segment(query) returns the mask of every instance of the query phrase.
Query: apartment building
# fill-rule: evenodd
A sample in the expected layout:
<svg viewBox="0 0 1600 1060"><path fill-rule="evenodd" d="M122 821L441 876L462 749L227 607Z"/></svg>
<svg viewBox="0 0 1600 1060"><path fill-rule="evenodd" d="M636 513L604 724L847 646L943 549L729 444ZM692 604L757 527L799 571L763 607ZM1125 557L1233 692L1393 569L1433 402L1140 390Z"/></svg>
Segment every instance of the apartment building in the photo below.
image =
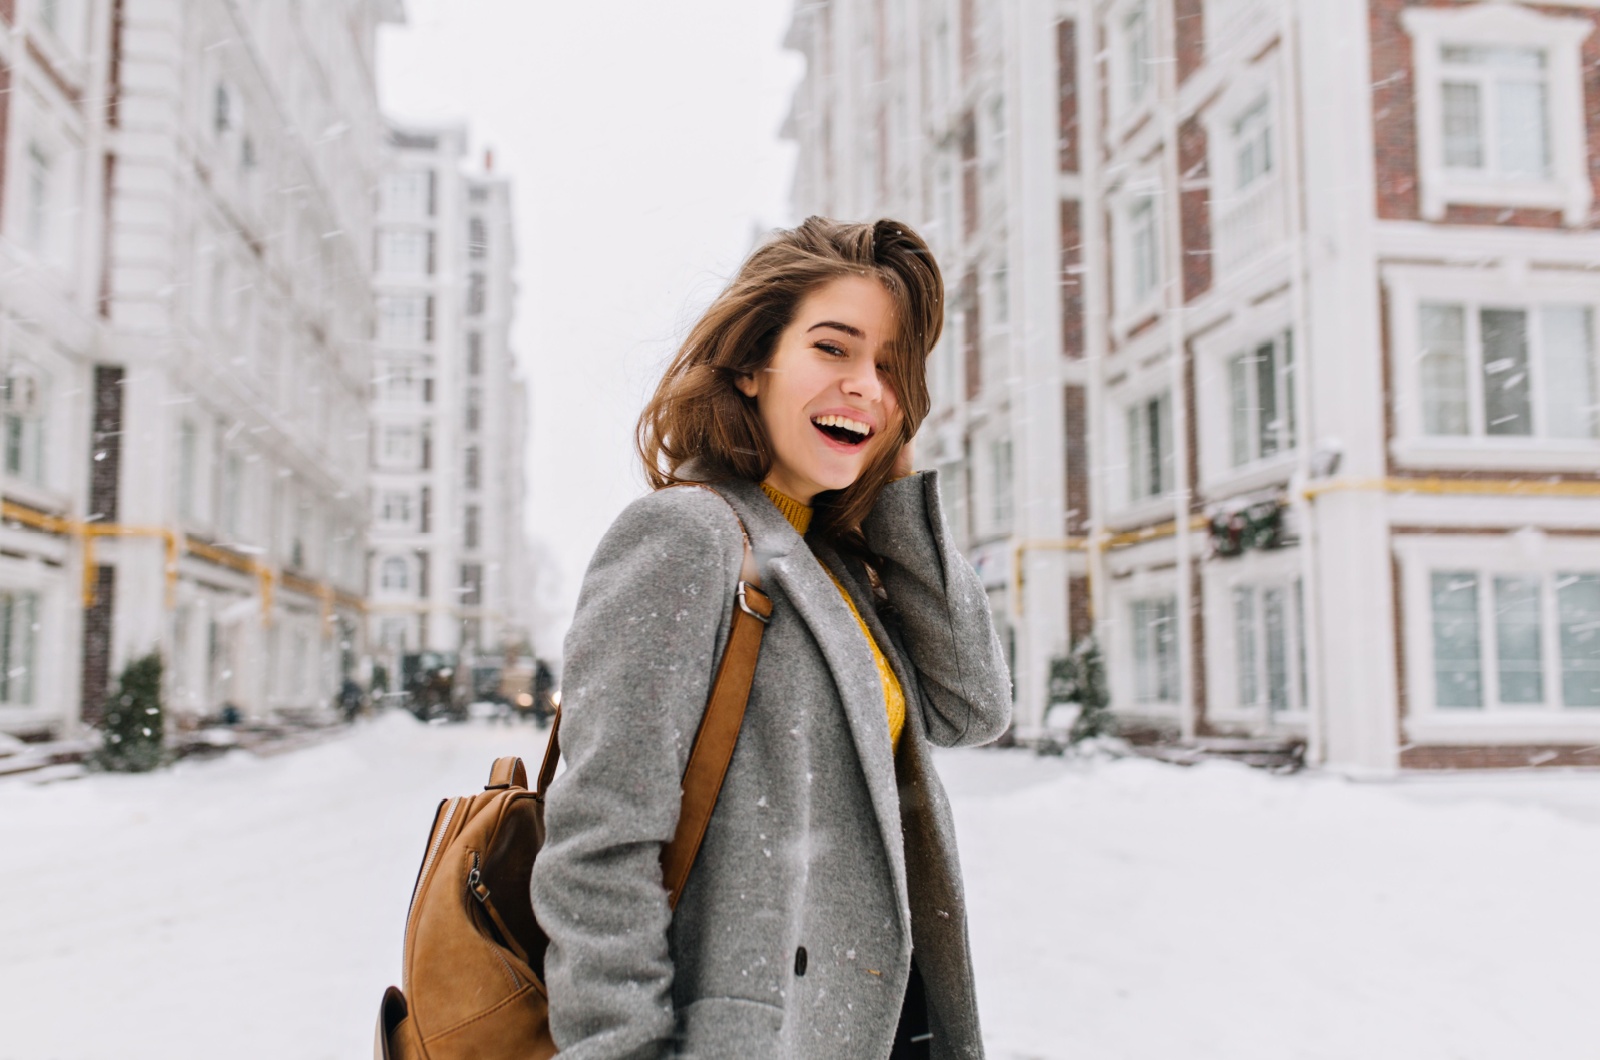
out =
<svg viewBox="0 0 1600 1060"><path fill-rule="evenodd" d="M0 731L59 732L96 720L123 662L155 649L167 660L168 703L182 715L208 714L230 704L246 715L324 705L361 653L369 347L373 326L371 190L378 184L380 129L372 64L377 25L402 17L398 0L236 4L221 0L27 0L0 3L3 127L3 352L7 375L4 559L0 564L0 616L7 686L0 694Z"/></svg>
<svg viewBox="0 0 1600 1060"><path fill-rule="evenodd" d="M106 93L110 3L93 0L48 4L0 2L0 368L4 378L0 462L0 732L49 731L76 716L82 689L78 660L82 638L83 552L71 530L82 523L88 510L91 407L87 400L108 335L100 310L100 263L105 196L102 161L107 151Z"/></svg>
<svg viewBox="0 0 1600 1060"><path fill-rule="evenodd" d="M370 634L377 659L396 675L405 655L420 652L460 653L464 659L498 658L528 637L522 609L526 395L510 344L515 264L510 183L490 170L469 176L464 169L468 130L463 125L414 126L391 123L388 134L388 167L381 186L377 240L378 326L373 398L371 585Z"/></svg>
<svg viewBox="0 0 1600 1060"><path fill-rule="evenodd" d="M1092 627L1105 648L1115 707L1128 732L1180 740L1272 735L1306 742L1312 759L1355 770L1600 762L1600 458L1594 157L1600 150L1600 88L1584 75L1600 58L1600 5L1584 2L1229 0L840 0L799 5L790 42L811 60L790 127L802 150L795 198L800 211L901 214L933 234L952 289L948 335L935 357L936 407L918 457L945 470L952 515L1016 642L1019 734L1036 730L1044 713L1047 658Z"/></svg>

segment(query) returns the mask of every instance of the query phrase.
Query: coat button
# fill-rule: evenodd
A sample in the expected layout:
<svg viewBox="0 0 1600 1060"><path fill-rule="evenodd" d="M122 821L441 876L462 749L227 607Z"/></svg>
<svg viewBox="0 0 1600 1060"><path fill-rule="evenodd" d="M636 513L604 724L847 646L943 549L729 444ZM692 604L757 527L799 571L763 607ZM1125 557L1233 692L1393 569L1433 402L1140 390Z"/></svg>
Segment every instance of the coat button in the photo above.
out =
<svg viewBox="0 0 1600 1060"><path fill-rule="evenodd" d="M796 977L803 977L806 973L808 960L808 956L805 947L801 946L796 950L794 968Z"/></svg>

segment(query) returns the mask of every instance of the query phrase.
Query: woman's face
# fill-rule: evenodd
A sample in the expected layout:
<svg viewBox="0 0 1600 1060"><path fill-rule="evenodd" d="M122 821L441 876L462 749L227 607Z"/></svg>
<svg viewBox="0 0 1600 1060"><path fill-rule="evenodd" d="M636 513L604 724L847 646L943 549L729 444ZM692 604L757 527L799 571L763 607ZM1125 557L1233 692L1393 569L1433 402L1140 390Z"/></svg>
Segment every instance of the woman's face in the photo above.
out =
<svg viewBox="0 0 1600 1060"><path fill-rule="evenodd" d="M860 476L873 454L897 435L899 411L896 397L883 370L895 328L893 300L881 283L874 278L851 276L830 281L803 298L793 320L780 335L771 361L762 372L736 380L740 391L754 400L774 451L774 462L766 481L781 492L809 506L819 492L848 488Z"/></svg>

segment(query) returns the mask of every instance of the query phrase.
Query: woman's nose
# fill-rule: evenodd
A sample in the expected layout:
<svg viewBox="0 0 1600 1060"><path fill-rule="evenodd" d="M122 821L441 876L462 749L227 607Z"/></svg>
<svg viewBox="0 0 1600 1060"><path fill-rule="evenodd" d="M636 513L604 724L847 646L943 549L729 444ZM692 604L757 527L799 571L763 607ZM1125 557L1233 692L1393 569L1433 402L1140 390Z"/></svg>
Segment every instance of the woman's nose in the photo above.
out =
<svg viewBox="0 0 1600 1060"><path fill-rule="evenodd" d="M879 400L882 395L883 386L875 363L864 363L857 362L850 364L842 383L843 391L873 401Z"/></svg>

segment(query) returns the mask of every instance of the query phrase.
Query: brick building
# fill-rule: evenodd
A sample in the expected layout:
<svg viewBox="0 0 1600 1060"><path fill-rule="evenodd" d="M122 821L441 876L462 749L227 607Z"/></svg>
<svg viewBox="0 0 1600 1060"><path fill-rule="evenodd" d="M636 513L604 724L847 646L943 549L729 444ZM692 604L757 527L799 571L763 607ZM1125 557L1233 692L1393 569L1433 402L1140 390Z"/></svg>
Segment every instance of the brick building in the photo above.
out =
<svg viewBox="0 0 1600 1060"><path fill-rule="evenodd" d="M359 651L366 507L367 392L373 315L371 194L378 181L380 131L372 58L378 25L402 17L398 0L236 4L217 0L4 0L0 38L1 354L6 372L4 516L0 539L0 732L60 732L97 717L120 665L153 648L166 658L169 705L185 714L207 713L228 702L251 714L324 705Z"/></svg>
<svg viewBox="0 0 1600 1060"><path fill-rule="evenodd" d="M948 335L935 359L936 408L918 453L950 480L951 513L1016 643L1019 733L1038 731L1049 658L1092 625L1105 648L1115 707L1128 730L1182 739L1270 735L1305 741L1314 760L1373 772L1458 765L1600 764L1600 379L1595 188L1600 156L1600 4L1375 0L836 0L798 5L790 42L811 60L789 128L802 147L796 207L848 216L898 214L930 231L952 287Z"/></svg>

